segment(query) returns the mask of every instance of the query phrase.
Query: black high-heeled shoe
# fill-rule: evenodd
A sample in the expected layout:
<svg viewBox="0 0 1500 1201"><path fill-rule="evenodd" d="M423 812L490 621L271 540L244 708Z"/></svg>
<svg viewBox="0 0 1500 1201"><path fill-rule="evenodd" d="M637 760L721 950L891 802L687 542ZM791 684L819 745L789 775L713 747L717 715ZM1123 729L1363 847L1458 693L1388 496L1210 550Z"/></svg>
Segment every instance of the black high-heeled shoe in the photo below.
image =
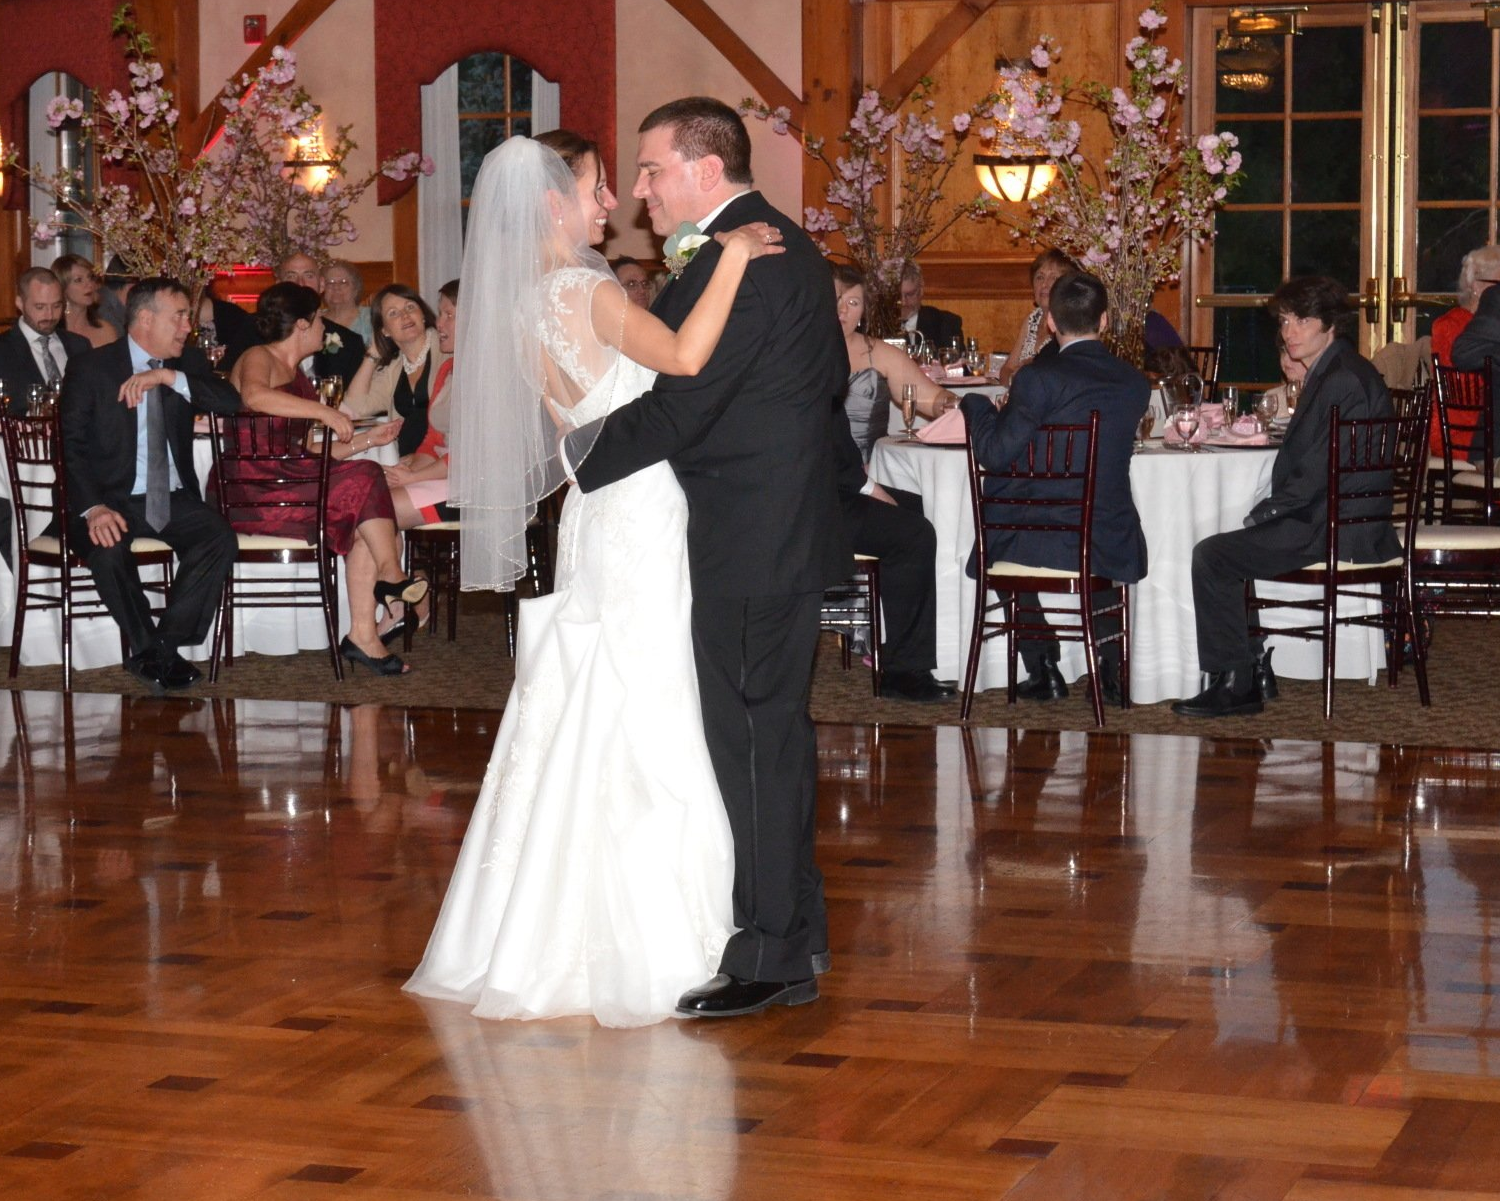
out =
<svg viewBox="0 0 1500 1201"><path fill-rule="evenodd" d="M379 634L381 642L387 647L391 646L404 635L407 630L419 627L420 621L413 610L409 610L404 616L387 629Z"/></svg>
<svg viewBox="0 0 1500 1201"><path fill-rule="evenodd" d="M430 585L427 579L419 576L395 582L377 581L374 586L374 596L377 604L388 605L395 600L410 604L416 604L426 596Z"/></svg>
<svg viewBox="0 0 1500 1201"><path fill-rule="evenodd" d="M346 636L340 642L338 653L352 664L362 665L379 676L393 676L405 674L407 670L406 664L400 657L393 654L377 659L363 651Z"/></svg>

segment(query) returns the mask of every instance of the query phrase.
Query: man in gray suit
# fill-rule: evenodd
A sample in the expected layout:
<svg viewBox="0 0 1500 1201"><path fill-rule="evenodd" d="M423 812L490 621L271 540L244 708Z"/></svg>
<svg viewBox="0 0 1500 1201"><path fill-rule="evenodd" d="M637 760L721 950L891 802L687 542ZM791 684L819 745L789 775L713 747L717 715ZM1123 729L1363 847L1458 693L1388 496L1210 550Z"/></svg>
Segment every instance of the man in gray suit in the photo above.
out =
<svg viewBox="0 0 1500 1201"><path fill-rule="evenodd" d="M1345 286L1328 277L1310 276L1286 280L1267 302L1289 356L1307 367L1301 398L1273 467L1270 494L1252 507L1244 522L1246 528L1209 536L1194 548L1192 571L1199 665L1211 678L1202 693L1171 706L1180 716L1215 717L1259 712L1277 690L1267 651L1250 637L1244 597L1244 582L1300 569L1323 559L1329 518L1327 488L1330 412L1337 406L1341 419L1380 419L1394 416L1389 393L1378 371L1337 333L1337 323L1350 312ZM1373 522L1341 530L1339 558L1358 563L1382 562L1401 553L1393 527ZM1367 502L1389 510L1389 500Z"/></svg>

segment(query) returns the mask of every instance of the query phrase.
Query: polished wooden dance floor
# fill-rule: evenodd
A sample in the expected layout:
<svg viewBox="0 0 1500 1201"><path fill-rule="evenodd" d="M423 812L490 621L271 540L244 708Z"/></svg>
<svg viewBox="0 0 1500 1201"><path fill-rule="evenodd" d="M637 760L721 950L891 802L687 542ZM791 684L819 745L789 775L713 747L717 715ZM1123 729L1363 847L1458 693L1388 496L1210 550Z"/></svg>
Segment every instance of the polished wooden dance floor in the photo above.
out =
<svg viewBox="0 0 1500 1201"><path fill-rule="evenodd" d="M834 965L818 1004L729 1021L612 1032L585 1020L485 1024L453 1005L414 1002L398 990L424 944L467 818L498 715L277 703L162 701L29 693L0 718L0 1196L20 1201L117 1198L801 1198L1232 1199L1236 1201L1500 1201L1500 1021L1493 918L1500 893L1499 759L1488 754L1161 737L823 726L820 856L830 884Z"/></svg>

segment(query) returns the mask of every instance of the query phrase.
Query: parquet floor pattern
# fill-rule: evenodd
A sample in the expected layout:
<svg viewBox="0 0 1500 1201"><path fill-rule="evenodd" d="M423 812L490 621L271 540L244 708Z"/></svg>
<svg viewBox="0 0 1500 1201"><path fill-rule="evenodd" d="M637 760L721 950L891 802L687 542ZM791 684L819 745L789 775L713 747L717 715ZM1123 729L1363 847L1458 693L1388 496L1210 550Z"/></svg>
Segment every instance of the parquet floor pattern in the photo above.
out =
<svg viewBox="0 0 1500 1201"><path fill-rule="evenodd" d="M740 1019L611 1032L582 1019L496 1024L400 993L440 902L499 715L487 713L25 693L0 724L0 1197L27 1200L313 1198L401 1199L966 1198L1272 1201L1500 1201L1500 1043L1493 915L1500 893L1499 758L1480 753L1040 731L820 726L820 860L828 877L834 963L817 1004Z"/></svg>

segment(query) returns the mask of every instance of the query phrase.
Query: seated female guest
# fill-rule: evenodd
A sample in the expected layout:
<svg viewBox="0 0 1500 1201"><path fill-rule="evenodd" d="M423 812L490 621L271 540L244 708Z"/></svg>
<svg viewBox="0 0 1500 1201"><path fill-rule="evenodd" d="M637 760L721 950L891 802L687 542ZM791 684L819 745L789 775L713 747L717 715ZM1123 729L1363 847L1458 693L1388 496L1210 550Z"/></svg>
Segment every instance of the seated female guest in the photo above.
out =
<svg viewBox="0 0 1500 1201"><path fill-rule="evenodd" d="M101 280L92 263L87 259L75 254L65 254L52 262L52 270L63 284L65 305L63 327L71 332L87 338L94 348L119 340L122 331L100 317Z"/></svg>
<svg viewBox="0 0 1500 1201"><path fill-rule="evenodd" d="M845 336L851 370L844 406L856 445L867 464L875 442L887 432L893 393L907 384L916 386L917 412L929 420L954 407L958 398L929 379L904 351L862 332L866 292L864 275L852 266L837 264L833 270L839 320Z"/></svg>
<svg viewBox="0 0 1500 1201"><path fill-rule="evenodd" d="M369 308L358 303L363 295L363 282L361 274L353 264L343 259L330 260L324 271L324 313L331 320L357 332L368 346L373 340L373 326Z"/></svg>
<svg viewBox="0 0 1500 1201"><path fill-rule="evenodd" d="M1034 259L1030 267L1030 276L1035 308L1023 325L1016 342L998 376L998 383L1008 386L1016 371L1031 361L1051 339L1045 324L1047 302L1053 284L1064 275L1079 270L1064 253L1050 248Z"/></svg>
<svg viewBox="0 0 1500 1201"><path fill-rule="evenodd" d="M428 408L429 426L428 434L417 451L386 471L399 528L408 529L418 525L456 519L457 513L447 505L449 456L446 434L449 427L448 414L450 395L449 385L453 363L450 357L440 363L433 385L433 398ZM455 278L442 286L439 297L436 328L439 348L444 355L451 356L454 342L459 281Z"/></svg>
<svg viewBox="0 0 1500 1201"><path fill-rule="evenodd" d="M1469 324L1477 308L1480 297L1489 286L1500 279L1500 245L1485 245L1469 252L1462 261L1457 287L1458 305L1446 311L1434 320L1431 330L1431 347L1434 360L1440 366L1453 367L1452 352L1454 342Z"/></svg>
<svg viewBox="0 0 1500 1201"><path fill-rule="evenodd" d="M355 435L350 417L318 401L313 387L298 364L323 345L324 333L318 293L301 285L283 282L268 288L259 299L255 318L266 344L246 350L230 376L248 409L282 418L310 419L323 425L335 439L324 533L333 549L345 559L352 628L338 648L343 657L383 675L403 674L408 669L398 656L386 654L376 618L378 604L418 603L427 592L427 582L403 578L392 500L379 464L347 457L394 439L401 424L395 421ZM267 500L308 500L315 494L320 461L308 448L299 457L266 468L268 476L305 476L308 481L267 493ZM308 538L311 532L278 509L268 506L261 517L233 522L237 532Z"/></svg>
<svg viewBox="0 0 1500 1201"><path fill-rule="evenodd" d="M428 412L437 368L443 356L438 346L435 313L416 291L403 284L391 284L377 292L372 302L373 343L346 393L344 409L356 417L392 413L404 419L398 445L401 456L413 455L425 438L428 430Z"/></svg>

